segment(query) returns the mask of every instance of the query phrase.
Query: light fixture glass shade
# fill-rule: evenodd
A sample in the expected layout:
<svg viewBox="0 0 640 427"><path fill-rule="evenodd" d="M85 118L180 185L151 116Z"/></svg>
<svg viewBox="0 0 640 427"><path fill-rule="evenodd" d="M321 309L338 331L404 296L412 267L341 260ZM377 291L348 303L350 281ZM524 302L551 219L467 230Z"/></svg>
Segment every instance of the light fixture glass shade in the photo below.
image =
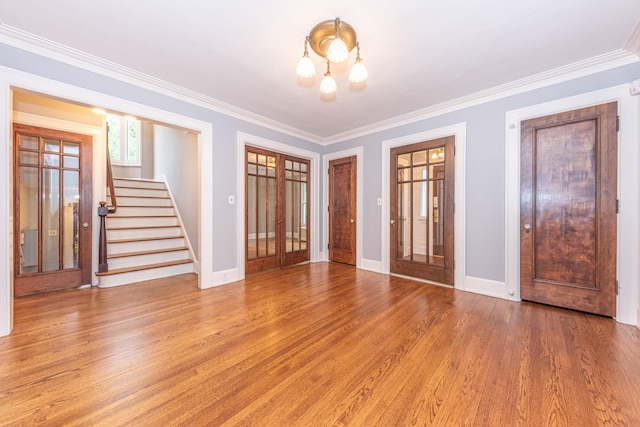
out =
<svg viewBox="0 0 640 427"><path fill-rule="evenodd" d="M330 74L326 74L321 83L320 88L320 92L324 94L332 94L336 92L337 90L337 85L335 80Z"/></svg>
<svg viewBox="0 0 640 427"><path fill-rule="evenodd" d="M350 70L349 79L352 83L357 83L364 82L368 76L368 72L365 65L359 60L357 60Z"/></svg>
<svg viewBox="0 0 640 427"><path fill-rule="evenodd" d="M341 63L347 60L349 53L346 43L342 39L338 37L331 42L327 51L327 59L333 63Z"/></svg>
<svg viewBox="0 0 640 427"><path fill-rule="evenodd" d="M315 66L313 62L308 55L304 55L299 61L297 65L296 70L297 75L303 78L309 78L314 76L316 72Z"/></svg>

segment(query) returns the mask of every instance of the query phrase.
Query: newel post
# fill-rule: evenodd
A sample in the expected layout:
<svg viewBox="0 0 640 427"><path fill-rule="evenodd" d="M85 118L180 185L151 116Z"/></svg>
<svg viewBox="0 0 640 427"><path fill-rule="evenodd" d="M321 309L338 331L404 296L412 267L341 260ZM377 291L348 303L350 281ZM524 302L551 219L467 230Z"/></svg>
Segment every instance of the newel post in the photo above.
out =
<svg viewBox="0 0 640 427"><path fill-rule="evenodd" d="M98 214L100 218L99 250L99 259L98 272L108 272L107 253L106 223L106 217L108 213L108 209L107 204L104 200L99 202Z"/></svg>

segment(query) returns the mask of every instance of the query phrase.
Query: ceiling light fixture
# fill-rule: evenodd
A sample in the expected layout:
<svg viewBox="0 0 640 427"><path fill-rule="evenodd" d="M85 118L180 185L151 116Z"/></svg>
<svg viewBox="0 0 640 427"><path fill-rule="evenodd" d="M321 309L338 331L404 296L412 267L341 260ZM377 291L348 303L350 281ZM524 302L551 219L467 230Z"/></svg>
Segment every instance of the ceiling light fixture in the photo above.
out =
<svg viewBox="0 0 640 427"><path fill-rule="evenodd" d="M353 83L360 83L365 81L369 75L360 55L360 48L355 31L351 25L337 18L333 20L322 21L313 28L305 40L304 53L297 66L296 71L297 75L303 78L309 78L315 76L315 67L307 52L309 46L320 56L327 60L327 70L321 83L320 90L323 94L331 94L336 92L337 85L330 72L330 63L342 63L347 60L350 52L357 47L356 63L352 66L348 79Z"/></svg>

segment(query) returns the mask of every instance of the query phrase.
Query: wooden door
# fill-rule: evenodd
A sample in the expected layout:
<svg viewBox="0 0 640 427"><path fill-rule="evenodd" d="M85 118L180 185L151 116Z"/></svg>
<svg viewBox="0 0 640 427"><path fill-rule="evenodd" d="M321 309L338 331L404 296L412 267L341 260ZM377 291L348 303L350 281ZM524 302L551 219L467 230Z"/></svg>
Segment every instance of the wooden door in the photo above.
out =
<svg viewBox="0 0 640 427"><path fill-rule="evenodd" d="M390 217L391 221L390 234L390 269L392 273L416 277L453 286L454 272L454 149L455 137L451 136L443 138L395 148L391 150L390 161Z"/></svg>
<svg viewBox="0 0 640 427"><path fill-rule="evenodd" d="M356 265L356 175L357 161L356 156L329 161L329 260L352 265Z"/></svg>
<svg viewBox="0 0 640 427"><path fill-rule="evenodd" d="M14 294L19 296L76 287L91 283L92 256L92 137L88 136L18 124L14 124L14 213L15 217Z"/></svg>
<svg viewBox="0 0 640 427"><path fill-rule="evenodd" d="M616 315L617 142L617 102L524 121L521 126L521 261L521 295L523 299L609 316Z"/></svg>
<svg viewBox="0 0 640 427"><path fill-rule="evenodd" d="M246 273L250 274L307 261L310 257L309 245L310 215L309 205L310 161L254 147L247 147L245 151L246 165L245 199Z"/></svg>

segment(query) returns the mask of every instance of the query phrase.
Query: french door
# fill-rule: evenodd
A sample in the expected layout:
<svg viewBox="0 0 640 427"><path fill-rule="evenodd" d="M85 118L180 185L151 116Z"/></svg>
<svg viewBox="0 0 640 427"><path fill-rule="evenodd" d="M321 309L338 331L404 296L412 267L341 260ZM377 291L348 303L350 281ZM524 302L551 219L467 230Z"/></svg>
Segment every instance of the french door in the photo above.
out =
<svg viewBox="0 0 640 427"><path fill-rule="evenodd" d="M454 271L454 136L393 148L390 157L391 164L390 201L390 269L392 273L416 277L444 284L453 285Z"/></svg>
<svg viewBox="0 0 640 427"><path fill-rule="evenodd" d="M92 137L88 136L18 124L14 124L14 215L15 219L14 294L18 296L76 287L91 283L92 193Z"/></svg>
<svg viewBox="0 0 640 427"><path fill-rule="evenodd" d="M310 215L310 208L308 199L310 178L310 161L279 153L247 146L245 150L246 168L245 197L246 273L250 274L307 261L310 259L309 245Z"/></svg>

